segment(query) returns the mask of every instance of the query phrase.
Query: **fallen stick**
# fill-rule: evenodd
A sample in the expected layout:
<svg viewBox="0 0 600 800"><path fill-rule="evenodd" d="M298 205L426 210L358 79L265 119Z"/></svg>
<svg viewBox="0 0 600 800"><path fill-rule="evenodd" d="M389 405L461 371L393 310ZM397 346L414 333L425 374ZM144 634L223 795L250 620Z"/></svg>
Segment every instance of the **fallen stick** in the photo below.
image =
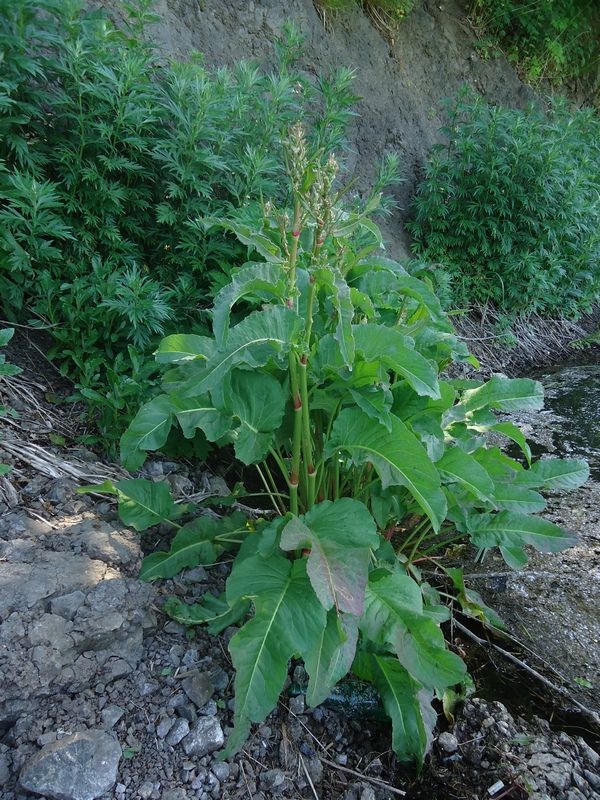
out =
<svg viewBox="0 0 600 800"><path fill-rule="evenodd" d="M321 762L326 765L372 783L378 786L383 787L389 791L400 796L405 796L407 792L394 788L384 781L365 775L359 772L343 766L322 757L318 756Z"/></svg>

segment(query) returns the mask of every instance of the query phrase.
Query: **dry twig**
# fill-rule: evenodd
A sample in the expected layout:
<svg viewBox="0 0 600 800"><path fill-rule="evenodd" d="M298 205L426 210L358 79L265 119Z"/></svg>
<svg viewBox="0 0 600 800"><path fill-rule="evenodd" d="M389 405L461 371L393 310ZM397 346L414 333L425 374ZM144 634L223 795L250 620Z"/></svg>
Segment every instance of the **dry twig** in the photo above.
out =
<svg viewBox="0 0 600 800"><path fill-rule="evenodd" d="M405 796L406 792L398 789L379 779L365 775L359 772L346 767L342 766L320 756L318 756L322 763L332 768L354 776L371 783L384 788L389 791L400 796Z"/></svg>

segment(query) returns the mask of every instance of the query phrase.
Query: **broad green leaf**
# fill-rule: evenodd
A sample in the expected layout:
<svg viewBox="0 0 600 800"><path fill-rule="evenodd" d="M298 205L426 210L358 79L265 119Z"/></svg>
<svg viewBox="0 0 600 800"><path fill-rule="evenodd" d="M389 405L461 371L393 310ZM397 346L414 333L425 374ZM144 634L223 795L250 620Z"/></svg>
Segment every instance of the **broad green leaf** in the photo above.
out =
<svg viewBox="0 0 600 800"><path fill-rule="evenodd" d="M237 458L245 464L249 465L262 461L266 456L273 440L275 431L280 427L284 416L286 397L283 389L275 377L259 371L233 370L225 389L225 405L231 416L239 420L240 424L234 432L234 445Z"/></svg>
<svg viewBox="0 0 600 800"><path fill-rule="evenodd" d="M417 278L405 275L407 276L399 276L397 286L399 292L415 299L419 304L425 308L433 321L445 321L446 317L441 308L439 300L432 290L422 281Z"/></svg>
<svg viewBox="0 0 600 800"><path fill-rule="evenodd" d="M358 638L358 627L356 619L350 615L336 613L335 609L331 609L327 616L327 625L323 630L316 644L305 656L305 667L310 677L306 695L306 699L309 706L314 707L320 705L328 696L335 685L349 672L355 655Z"/></svg>
<svg viewBox="0 0 600 800"><path fill-rule="evenodd" d="M484 501L490 500L494 492L494 484L485 468L458 446L454 446L447 450L441 459L435 463L443 480L451 483L458 482L474 495Z"/></svg>
<svg viewBox="0 0 600 800"><path fill-rule="evenodd" d="M431 461L436 462L443 456L445 449L445 439L444 432L433 414L425 412L412 418L410 422L410 427L424 446Z"/></svg>
<svg viewBox="0 0 600 800"><path fill-rule="evenodd" d="M419 441L397 417L392 414L392 428L391 432L384 426L371 419L363 412L357 409L344 409L339 415L333 426L331 437L325 448L325 458L333 457L336 451L346 452L358 467L369 461L375 466L384 488L393 485L401 485L406 487L429 518L436 531L445 518L446 502L440 487L439 474Z"/></svg>
<svg viewBox="0 0 600 800"><path fill-rule="evenodd" d="M0 331L0 347L6 346L10 341L14 334L15 330L14 328L5 328Z"/></svg>
<svg viewBox="0 0 600 800"><path fill-rule="evenodd" d="M529 379L514 379L494 377L478 388L464 391L461 402L468 413L489 406L507 411L526 409L538 409L543 407L543 387L539 382Z"/></svg>
<svg viewBox="0 0 600 800"><path fill-rule="evenodd" d="M315 647L326 624L326 613L315 594L306 573L306 562L301 558L292 563L282 556L274 555L267 559L257 556L251 556L235 564L227 584L227 599L230 605L244 598L251 599L255 607L255 614L231 640L229 647L236 673L235 686L235 727L222 757L228 758L240 748L247 737L251 722L261 722L276 704L286 678L288 660L297 653L304 657Z"/></svg>
<svg viewBox="0 0 600 800"><path fill-rule="evenodd" d="M412 387L417 394L434 398L440 398L440 394L436 371L429 362L418 353L406 346L405 337L396 330L381 325L371 324L353 325L356 350L367 361L378 361L385 365L387 369L403 376Z"/></svg>
<svg viewBox="0 0 600 800"><path fill-rule="evenodd" d="M181 397L176 389L171 393L174 413L185 437L189 439L193 438L197 429L201 429L209 441L217 441L221 439L232 430L232 420L216 407L209 394L199 396Z"/></svg>
<svg viewBox="0 0 600 800"><path fill-rule="evenodd" d="M468 526L472 541L477 546L486 548L496 546L508 548L519 548L527 544L531 545L540 552L553 553L558 552L576 544L578 538L571 532L561 528L548 520L512 511L502 511L496 514L478 514L470 517Z"/></svg>
<svg viewBox="0 0 600 800"><path fill-rule="evenodd" d="M526 514L534 514L544 510L546 507L546 502L542 495L535 491L525 486L511 484L497 483L494 491L493 502L497 510L517 511Z"/></svg>
<svg viewBox="0 0 600 800"><path fill-rule="evenodd" d="M510 422L494 424L491 428L491 430L501 433L516 443L521 449L526 458L529 465L531 465L531 450L524 435L516 425Z"/></svg>
<svg viewBox="0 0 600 800"><path fill-rule="evenodd" d="M589 465L585 460L559 459L552 458L537 461L531 467L529 471L542 481L545 488L556 490L572 490L580 487L589 478Z"/></svg>
<svg viewBox="0 0 600 800"><path fill-rule="evenodd" d="M284 258L279 247L259 230L254 229L248 225L233 219L203 218L201 221L206 230L214 226L219 226L234 233L241 242L251 248L253 248L269 262L280 263Z"/></svg>
<svg viewBox="0 0 600 800"><path fill-rule="evenodd" d="M120 455L123 466L131 472L140 468L146 459L146 451L158 450L165 445L172 426L174 409L172 400L167 394L161 394L143 406L132 421L120 440Z"/></svg>
<svg viewBox="0 0 600 800"><path fill-rule="evenodd" d="M114 483L119 503L118 513L122 522L126 525L142 531L168 518L174 509L174 503L171 495L170 486L164 482L155 483L142 479L132 479Z"/></svg>
<svg viewBox="0 0 600 800"><path fill-rule="evenodd" d="M518 570L525 566L528 560L526 553L521 548L505 546L499 548L502 556L507 564L509 566L513 569Z"/></svg>
<svg viewBox="0 0 600 800"><path fill-rule="evenodd" d="M0 463L0 476L8 474L13 468L12 466Z"/></svg>
<svg viewBox="0 0 600 800"><path fill-rule="evenodd" d="M407 512L407 508L405 500L406 491L403 487L390 486L385 489L382 488L381 481L376 481L371 484L369 490L371 501L371 509L379 529L382 530L392 521L397 522L403 518Z"/></svg>
<svg viewBox="0 0 600 800"><path fill-rule="evenodd" d="M170 596L163 610L173 619L187 627L205 624L210 635L216 636L228 627L237 624L246 617L250 609L250 600L241 600L230 606L225 599L225 593L217 597L207 592L202 597L200 602L188 605L175 596Z"/></svg>
<svg viewBox="0 0 600 800"><path fill-rule="evenodd" d="M152 553L144 558L138 578L143 581L150 582L157 579L174 577L183 569L201 565L213 565L217 559L217 552L211 541L199 541L195 538L189 536L189 541L183 540L178 543L174 541L169 553L159 552Z"/></svg>
<svg viewBox="0 0 600 800"><path fill-rule="evenodd" d="M400 761L415 761L422 763L430 742L436 721L435 713L423 714L422 704L424 700L421 694L422 687L395 658L371 654L372 662L372 679L381 696L384 707L392 722L392 747ZM429 705L432 698L429 692Z"/></svg>
<svg viewBox="0 0 600 800"><path fill-rule="evenodd" d="M156 552L149 555L144 560L139 578L148 581L158 578L171 578L185 568L193 568L199 565L209 565L214 563L223 548L219 545L218 538L223 535L230 539L236 534L245 534L247 520L242 514L238 513L220 520L214 520L207 516L200 516L188 523L179 530L173 540L168 553Z"/></svg>
<svg viewBox="0 0 600 800"><path fill-rule="evenodd" d="M328 610L335 606L338 611L349 613L357 617L361 614L371 548L378 546L378 536L374 520L364 504L350 498L343 498L335 501L325 501L315 506L305 515L292 518L283 530L280 545L283 550L310 548L307 564L307 572L315 592L324 608Z"/></svg>
<svg viewBox="0 0 600 800"><path fill-rule="evenodd" d="M302 327L302 320L293 309L282 306L274 306L251 314L230 330L227 346L223 349L216 352L209 360L204 371L200 375L192 377L178 388L178 397L200 396L219 386L225 376L236 366L263 367L271 358L281 361L288 352Z"/></svg>
<svg viewBox="0 0 600 800"><path fill-rule="evenodd" d="M333 277L334 292L330 294L330 299L337 311L337 324L334 337L339 343L342 356L346 365L351 369L355 358L355 347L352 322L354 315L354 308L350 294L350 288L339 270L332 267L330 271Z"/></svg>
<svg viewBox="0 0 600 800"><path fill-rule="evenodd" d="M350 293L350 298L352 303L357 311L361 311L368 319L372 319L375 315L375 310L371 298L367 295L354 288L351 288Z"/></svg>
<svg viewBox="0 0 600 800"><path fill-rule="evenodd" d="M424 612L421 592L415 581L406 575L395 573L369 582L365 593L364 612L359 624L367 636L376 644L391 646L400 662L412 677L428 687L442 688L459 682L465 674L465 665L459 657L447 650L443 635L437 623Z"/></svg>
<svg viewBox="0 0 600 800"><path fill-rule="evenodd" d="M230 311L234 304L247 294L262 291L278 299L283 298L285 290L284 276L280 266L274 264L250 262L234 274L230 283L223 287L215 297L213 309L213 330L217 344L221 349L227 341Z"/></svg>
<svg viewBox="0 0 600 800"><path fill-rule="evenodd" d="M349 390L358 407L362 409L369 417L378 421L391 431L392 425L390 411L392 404L393 397L390 391L380 386L370 385L354 388L350 388Z"/></svg>
<svg viewBox="0 0 600 800"><path fill-rule="evenodd" d="M344 366L344 362L341 354L339 342L336 341L332 334L327 334L319 339L314 358L311 362L312 367L319 372L322 372L331 370L337 374Z"/></svg>
<svg viewBox="0 0 600 800"><path fill-rule="evenodd" d="M156 353L156 360L160 363L169 363L199 359L206 360L212 356L216 348L215 340L211 338L192 334L175 334L166 337L161 342Z"/></svg>
<svg viewBox="0 0 600 800"><path fill-rule="evenodd" d="M511 459L496 447L488 448L484 447L480 447L472 452L472 456L477 462L481 464L495 483L502 482L511 482L519 475L526 472L521 464L513 459Z"/></svg>

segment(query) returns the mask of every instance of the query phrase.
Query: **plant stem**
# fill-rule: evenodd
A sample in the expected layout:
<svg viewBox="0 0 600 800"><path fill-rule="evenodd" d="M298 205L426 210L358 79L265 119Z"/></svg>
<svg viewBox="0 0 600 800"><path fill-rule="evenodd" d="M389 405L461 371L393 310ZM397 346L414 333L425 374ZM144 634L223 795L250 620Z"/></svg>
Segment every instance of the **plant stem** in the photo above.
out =
<svg viewBox="0 0 600 800"><path fill-rule="evenodd" d="M316 475L314 465L308 396L307 373L307 355L302 355L299 362L299 377L301 402L302 422L302 445L303 457L307 472L307 496L306 501L308 510L314 505L315 497Z"/></svg>
<svg viewBox="0 0 600 800"><path fill-rule="evenodd" d="M280 499L280 496L271 474L265 461L264 465L268 473L269 480L268 482L259 465L255 465L259 475L275 509L278 514L282 514L282 508L277 504L276 498Z"/></svg>
<svg viewBox="0 0 600 800"><path fill-rule="evenodd" d="M301 455L302 433L302 402L299 391L298 374L298 365L296 353L290 349L289 358L289 368L291 388L294 411L294 422L292 448L292 467L289 481L290 491L290 510L292 514L298 515L298 490Z"/></svg>
<svg viewBox="0 0 600 800"><path fill-rule="evenodd" d="M293 294L295 286L295 275L298 245L300 235L301 213L300 200L296 200L294 208L294 217L292 231L292 242L289 260L289 289L288 304L291 308L293 305Z"/></svg>

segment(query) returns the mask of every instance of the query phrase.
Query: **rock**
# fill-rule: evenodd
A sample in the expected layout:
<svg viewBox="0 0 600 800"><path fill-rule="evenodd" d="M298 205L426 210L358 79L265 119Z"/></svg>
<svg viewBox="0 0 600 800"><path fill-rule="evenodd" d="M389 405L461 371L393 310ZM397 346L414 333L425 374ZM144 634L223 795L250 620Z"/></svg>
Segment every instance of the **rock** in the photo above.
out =
<svg viewBox="0 0 600 800"><path fill-rule="evenodd" d="M215 717L202 717L192 725L189 733L184 739L182 743L185 754L189 756L192 755L199 758L222 747L224 743L224 734L217 718Z"/></svg>
<svg viewBox="0 0 600 800"><path fill-rule="evenodd" d="M594 768L600 767L600 755L588 745L586 741L579 736L576 741L581 756Z"/></svg>
<svg viewBox="0 0 600 800"><path fill-rule="evenodd" d="M211 770L219 782L225 782L229 777L231 769L229 764L226 762L217 762L213 764Z"/></svg>
<svg viewBox="0 0 600 800"><path fill-rule="evenodd" d="M4 785L8 782L10 775L9 761L7 755L0 753L0 787Z"/></svg>
<svg viewBox="0 0 600 800"><path fill-rule="evenodd" d="M111 705L102 710L101 715L104 726L108 729L113 728L116 724L123 716L125 713L124 709L117 705Z"/></svg>
<svg viewBox="0 0 600 800"><path fill-rule="evenodd" d="M281 769L275 768L266 771L261 776L260 780L261 788L266 791L273 790L285 782L285 772Z"/></svg>
<svg viewBox="0 0 600 800"><path fill-rule="evenodd" d="M61 505L72 501L78 498L77 485L73 480L66 478L59 478L51 484L46 493L46 499L55 505Z"/></svg>
<svg viewBox="0 0 600 800"><path fill-rule="evenodd" d="M85 603L85 594L81 591L77 590L68 594L53 598L50 603L50 609L53 614L60 616L68 620L72 620L80 607Z"/></svg>
<svg viewBox="0 0 600 800"><path fill-rule="evenodd" d="M142 800L149 800L154 790L154 786L152 782L146 781L139 786L138 790L138 794Z"/></svg>
<svg viewBox="0 0 600 800"><path fill-rule="evenodd" d="M190 733L190 726L187 720L182 718L178 718L171 727L165 739L166 743L171 746L176 746Z"/></svg>
<svg viewBox="0 0 600 800"><path fill-rule="evenodd" d="M458 739L452 733L448 732L442 732L438 737L438 744L441 749L448 753L453 753L457 751L459 747Z"/></svg>
<svg viewBox="0 0 600 800"><path fill-rule="evenodd" d="M294 696L289 699L289 710L291 714L298 716L304 714L305 710L305 699L304 695L297 695L299 696Z"/></svg>
<svg viewBox="0 0 600 800"><path fill-rule="evenodd" d="M57 800L94 800L112 789L116 782L117 770L121 755L121 748L117 740L103 731L90 730L73 734L45 747L26 762L20 773L20 783L23 789Z"/></svg>
<svg viewBox="0 0 600 800"><path fill-rule="evenodd" d="M214 691L214 687L208 673L202 672L195 670L192 675L185 678L182 683L182 687L189 698L198 708L202 708L210 699Z"/></svg>
<svg viewBox="0 0 600 800"><path fill-rule="evenodd" d="M160 720L157 727L156 732L157 736L161 739L165 738L175 723L174 719L167 716L163 716Z"/></svg>
<svg viewBox="0 0 600 800"><path fill-rule="evenodd" d="M186 719L190 723L196 722L197 717L196 706L192 703L186 703L176 706L175 710L179 717ZM216 712L216 703L215 705L215 714Z"/></svg>

